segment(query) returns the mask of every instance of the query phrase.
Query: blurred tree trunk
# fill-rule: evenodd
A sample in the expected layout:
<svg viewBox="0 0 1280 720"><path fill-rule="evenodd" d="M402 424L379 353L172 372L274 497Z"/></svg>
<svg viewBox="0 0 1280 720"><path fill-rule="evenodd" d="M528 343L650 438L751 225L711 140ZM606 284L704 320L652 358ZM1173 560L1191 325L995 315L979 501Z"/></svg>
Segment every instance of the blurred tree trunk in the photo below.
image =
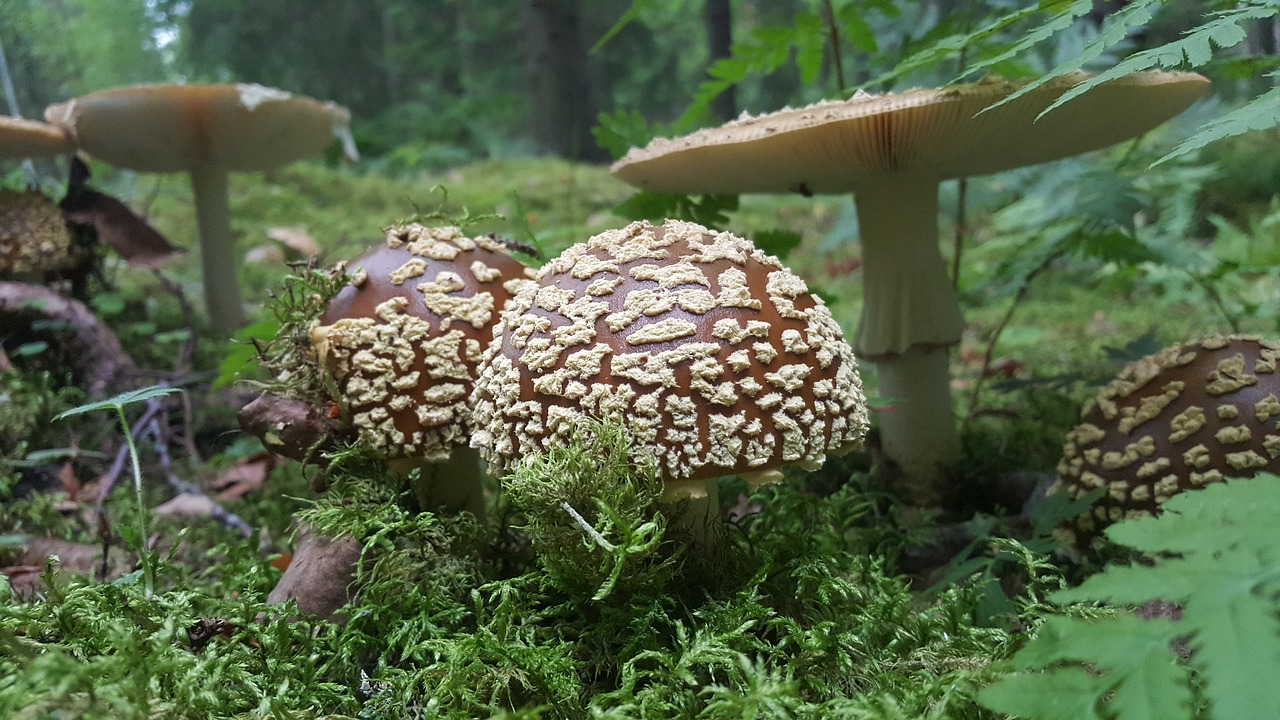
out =
<svg viewBox="0 0 1280 720"><path fill-rule="evenodd" d="M581 11L578 0L521 0L525 36L526 84L529 101L529 124L531 135L538 150L560 156L583 160L602 160L607 158L591 136L595 115L587 69L588 58L582 35Z"/></svg>
<svg viewBox="0 0 1280 720"><path fill-rule="evenodd" d="M709 64L730 56L732 41L732 20L730 0L706 0L704 17L706 25L709 55ZM713 102L712 109L717 118L723 121L731 120L737 115L735 86L730 85Z"/></svg>

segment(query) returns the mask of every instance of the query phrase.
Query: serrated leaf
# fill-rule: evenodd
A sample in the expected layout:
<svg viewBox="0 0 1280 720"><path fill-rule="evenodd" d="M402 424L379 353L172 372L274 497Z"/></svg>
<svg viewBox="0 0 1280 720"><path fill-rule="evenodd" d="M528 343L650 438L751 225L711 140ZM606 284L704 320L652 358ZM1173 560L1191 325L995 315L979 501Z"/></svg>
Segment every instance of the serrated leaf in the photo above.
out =
<svg viewBox="0 0 1280 720"><path fill-rule="evenodd" d="M814 13L802 12L795 15L795 26L793 40L796 50L795 61L800 73L802 84L809 85L815 83L822 66L825 43L822 19Z"/></svg>
<svg viewBox="0 0 1280 720"><path fill-rule="evenodd" d="M870 54L878 53L879 47L874 31L865 18L863 4L854 2L845 5L836 10L836 22L842 36L847 39L857 50Z"/></svg>
<svg viewBox="0 0 1280 720"><path fill-rule="evenodd" d="M1273 88L1246 105L1229 112L1202 126L1196 132L1153 163L1152 167L1195 151L1213 142L1257 130L1269 129L1280 125L1280 88Z"/></svg>
<svg viewBox="0 0 1280 720"><path fill-rule="evenodd" d="M768 254L784 259L796 247L800 244L802 237L798 232L779 229L761 231L752 235L751 239L758 248Z"/></svg>
<svg viewBox="0 0 1280 720"><path fill-rule="evenodd" d="M128 405L179 392L178 388L163 386L151 386L142 389L127 391L103 400L75 407L54 417L55 421L68 417L94 411L110 409L114 410Z"/></svg>
<svg viewBox="0 0 1280 720"><path fill-rule="evenodd" d="M600 113L597 119L597 124L592 130L593 136L599 146L607 151L613 159L620 159L630 148L645 146L655 135L654 130L639 111L620 109L612 114Z"/></svg>
<svg viewBox="0 0 1280 720"><path fill-rule="evenodd" d="M1280 563L1267 568L1238 562L1242 558L1227 556L1216 560L1235 566L1235 573L1226 569L1218 576L1204 578L1204 585L1184 608L1183 623L1199 630L1193 645L1195 652L1193 662L1203 676L1204 694L1210 701L1216 718L1280 718L1280 692L1275 685L1280 673L1280 622L1277 618L1276 598L1268 599L1255 592L1259 574L1280 572Z"/></svg>
<svg viewBox="0 0 1280 720"><path fill-rule="evenodd" d="M1006 676L979 692L978 699L981 704L992 710L1014 716L1039 720L1103 720L1096 708L1096 698L1106 690L1102 681L1080 668L1061 668L1038 673Z"/></svg>
<svg viewBox="0 0 1280 720"><path fill-rule="evenodd" d="M1170 657L1169 642L1176 637L1190 637L1190 669L1195 671L1213 718L1280 717L1280 611L1280 551L1275 542L1276 507L1280 507L1280 476L1261 474L1252 479L1236 479L1175 496L1163 505L1162 516L1120 522L1107 531L1113 541L1150 553L1148 562L1109 566L1077 587L1051 594L1053 603L1102 602L1120 607L1117 616L1093 621L1055 616L1043 622L1034 639L1016 654L1011 664L1023 671L1077 662L1098 670L1109 696L1102 708L1119 720L1189 717L1191 696L1188 668ZM1062 690L1043 680L1053 673L1024 674L1007 687L1019 691L1017 710L997 691L988 707L1032 718L1053 718L1063 699L1051 694ZM1131 607L1156 599L1181 603L1181 620L1142 620L1132 614ZM1042 694L1021 692L1039 686ZM1083 681L1074 691L1085 692Z"/></svg>

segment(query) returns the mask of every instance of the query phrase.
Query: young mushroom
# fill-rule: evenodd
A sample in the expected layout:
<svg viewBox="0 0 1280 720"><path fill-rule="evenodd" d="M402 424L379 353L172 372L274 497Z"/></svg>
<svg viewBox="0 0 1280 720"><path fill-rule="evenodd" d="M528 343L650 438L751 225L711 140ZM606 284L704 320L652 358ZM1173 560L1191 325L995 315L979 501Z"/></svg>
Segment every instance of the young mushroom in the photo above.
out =
<svg viewBox="0 0 1280 720"><path fill-rule="evenodd" d="M829 452L842 452L860 445L867 426L865 404L854 354L822 300L808 293L804 281L741 237L710 231L697 224L669 220L657 227L644 221L606 232L572 247L546 265L509 304L486 356L473 398L477 425L474 441L496 476L514 469L525 454L566 442L597 419L623 424L636 444L635 452L654 455L667 484L665 502L691 500L679 524L701 537L716 511L716 477L737 473L756 483L779 479L779 466L791 463L815 469Z"/></svg>
<svg viewBox="0 0 1280 720"><path fill-rule="evenodd" d="M1059 477L1048 493L1065 492L1076 498L1098 488L1106 491L1089 510L1057 530L1059 537L1069 545L1084 547L1108 525L1122 519L1152 515L1174 494L1230 478L1251 476L1260 471L1280 472L1280 343L1244 336L1212 336L1202 340L1171 347L1127 365L1082 412L1081 422L1067 436L1058 469Z"/></svg>
<svg viewBox="0 0 1280 720"><path fill-rule="evenodd" d="M1197 73L1139 73L1105 83L1041 117L1040 113L1086 76L1077 73L1049 83L1010 102L992 108L1022 85L998 79L937 90L918 90L882 95L860 93L845 102L828 102L735 121L675 139L661 139L631 151L611 168L615 176L643 190L673 193L854 193L863 253L864 301L855 347L861 357L876 364L880 395L898 400L892 409L879 417L884 454L898 465L918 502L937 502L942 469L958 460L959 448L949 390L948 348L959 342L965 324L938 245L938 185L943 179L992 173L1083 153L1139 135L1180 113L1206 92L1209 82Z"/></svg>
<svg viewBox="0 0 1280 720"><path fill-rule="evenodd" d="M362 442L386 455L400 469L419 466L423 481L416 489L425 506L466 510L483 519L484 501L480 461L468 446L472 428L469 399L482 354L490 342L503 305L523 285L530 283L525 266L508 254L501 243L485 237L468 238L457 227L429 227L413 224L389 229L386 242L346 264L352 281L332 300L310 335L318 356L335 380L338 405Z"/></svg>
<svg viewBox="0 0 1280 720"><path fill-rule="evenodd" d="M218 85L145 85L98 91L45 109L45 119L65 129L81 149L101 160L120 167L147 172L188 172L196 205L206 306L215 329L230 330L244 322L237 271L240 263L230 226L228 181L230 172L269 170L322 151L338 135L350 154L355 154L347 127L350 114L341 107L256 84Z"/></svg>

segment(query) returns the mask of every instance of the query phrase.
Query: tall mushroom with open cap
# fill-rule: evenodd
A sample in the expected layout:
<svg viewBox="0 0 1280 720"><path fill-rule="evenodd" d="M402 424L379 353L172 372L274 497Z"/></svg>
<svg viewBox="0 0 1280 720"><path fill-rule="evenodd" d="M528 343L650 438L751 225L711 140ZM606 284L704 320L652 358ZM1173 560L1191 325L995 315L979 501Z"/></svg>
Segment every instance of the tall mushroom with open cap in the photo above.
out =
<svg viewBox="0 0 1280 720"><path fill-rule="evenodd" d="M191 178L199 228L204 289L209 316L216 329L230 330L244 321L237 275L239 262L230 228L228 178L230 171L265 171L320 152L337 136L342 137L349 152L355 152L347 128L349 113L342 107L251 83L214 85L143 85L99 91L45 109L45 118L70 133L78 146L96 158L120 167L149 172L188 172Z"/></svg>
<svg viewBox="0 0 1280 720"><path fill-rule="evenodd" d="M848 101L828 102L738 120L675 139L661 139L631 151L612 167L613 175L644 190L674 193L853 193L860 226L865 288L861 320L855 344L858 354L876 364L881 395L900 400L879 418L885 454L899 465L912 488L926 502L935 501L941 468L958 459L959 449L948 383L948 347L959 342L964 324L938 243L938 185L944 179L990 173L1053 160L1101 148L1141 134L1185 110L1208 90L1208 80L1195 73L1145 72L1107 82L1040 117L1056 99L1087 76L1073 73L1002 105L990 107L1022 87L1019 83L996 79L938 90L918 90L882 95L860 93Z"/></svg>
<svg viewBox="0 0 1280 720"><path fill-rule="evenodd" d="M571 247L547 264L508 304L482 366L473 397L476 430L472 441L497 475L515 468L525 454L565 442L597 420L622 423L641 454L656 456L669 500L690 499L699 510L682 519L697 537L715 506L715 479L736 473L756 482L777 480L785 463L814 468L830 453L859 447L866 429L866 409L854 353L822 300L808 292L803 280L745 239L688 222L668 221L655 227L644 221L602 233Z"/></svg>

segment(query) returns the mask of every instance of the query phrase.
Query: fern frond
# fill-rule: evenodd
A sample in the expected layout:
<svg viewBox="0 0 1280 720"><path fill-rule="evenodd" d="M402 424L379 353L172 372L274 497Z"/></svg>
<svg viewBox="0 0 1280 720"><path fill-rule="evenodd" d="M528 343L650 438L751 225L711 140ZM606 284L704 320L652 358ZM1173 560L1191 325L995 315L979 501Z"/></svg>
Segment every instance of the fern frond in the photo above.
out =
<svg viewBox="0 0 1280 720"><path fill-rule="evenodd" d="M1173 497L1160 517L1124 521L1107 530L1111 540L1152 556L1151 563L1109 567L1076 588L1053 593L1056 604L1100 602L1123 607L1159 600L1181 604L1181 620L1141 619L1124 609L1112 618L1093 620L1059 617L1045 621L1035 636L1011 661L1018 673L999 680L980 694L980 701L991 709L1037 720L1064 717L1061 711L1069 705L1075 717L1104 717L1126 720L1192 717L1191 671L1195 670L1199 695L1211 705L1211 718L1280 717L1280 690L1274 682L1280 674L1280 550L1274 531L1280 499L1280 476L1260 475L1252 479L1234 480ZM1190 657L1183 661L1171 646L1176 638L1189 638Z"/></svg>
<svg viewBox="0 0 1280 720"><path fill-rule="evenodd" d="M1192 135L1177 145L1168 153L1153 163L1154 166L1190 153L1216 141L1253 131L1269 129L1280 125L1280 86L1270 90L1244 106L1231 111L1202 126ZM1277 77L1279 73L1272 73L1268 76Z"/></svg>

